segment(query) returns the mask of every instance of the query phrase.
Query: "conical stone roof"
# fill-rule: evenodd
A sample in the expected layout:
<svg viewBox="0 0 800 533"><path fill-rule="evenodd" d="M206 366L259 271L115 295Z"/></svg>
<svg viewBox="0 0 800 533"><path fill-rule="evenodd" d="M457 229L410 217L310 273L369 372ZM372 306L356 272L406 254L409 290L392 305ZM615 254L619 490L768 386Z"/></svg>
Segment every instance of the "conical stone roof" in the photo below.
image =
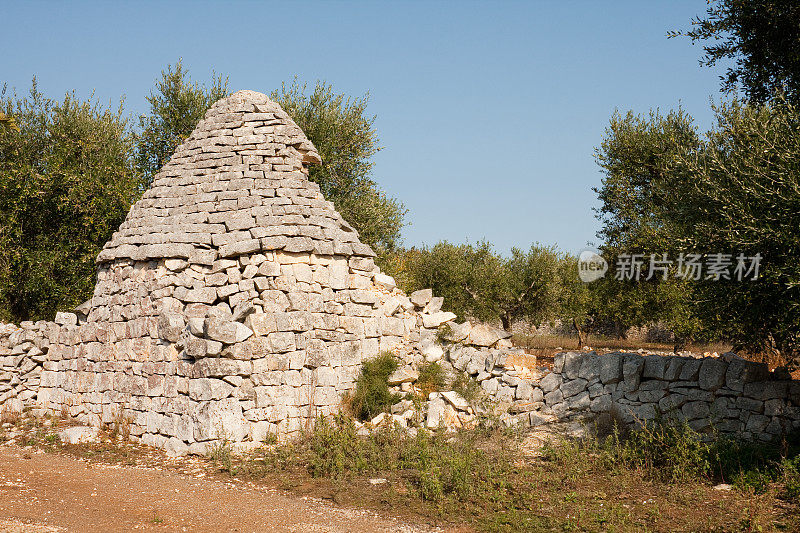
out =
<svg viewBox="0 0 800 533"><path fill-rule="evenodd" d="M314 146L284 110L264 94L252 91L240 91L213 104L191 134L157 175L151 186L131 209L126 219L98 256L98 264L122 260L144 261L157 259L180 258L210 265L215 259L274 250L314 253L319 255L374 256L370 247L360 242L357 233L322 195L318 185L308 180L306 164L320 163L321 159Z"/></svg>

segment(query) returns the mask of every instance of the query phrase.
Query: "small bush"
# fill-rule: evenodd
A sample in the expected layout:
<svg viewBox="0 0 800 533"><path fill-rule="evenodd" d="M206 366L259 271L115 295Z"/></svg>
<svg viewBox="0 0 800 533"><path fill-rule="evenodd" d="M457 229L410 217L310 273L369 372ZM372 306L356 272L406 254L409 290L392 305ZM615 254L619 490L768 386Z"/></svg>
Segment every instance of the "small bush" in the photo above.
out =
<svg viewBox="0 0 800 533"><path fill-rule="evenodd" d="M235 475L235 470L233 465L234 453L230 442L226 439L221 439L210 447L208 454L209 459L210 459L219 465L221 469Z"/></svg>
<svg viewBox="0 0 800 533"><path fill-rule="evenodd" d="M644 470L664 481L673 482L707 476L711 473L712 446L701 438L687 423L656 422L630 432L627 439L622 440L618 432L614 432L607 440L606 450L613 456L615 460L630 467Z"/></svg>
<svg viewBox="0 0 800 533"><path fill-rule="evenodd" d="M795 503L800 503L800 454L790 459L783 460L781 466L784 484L784 497L788 500Z"/></svg>
<svg viewBox="0 0 800 533"><path fill-rule="evenodd" d="M356 390L349 399L349 404L354 416L361 420L368 420L387 410L401 399L400 394L394 394L389 390L388 378L398 367L398 361L391 353L385 352L375 358L364 362L362 366L361 373L357 381Z"/></svg>
<svg viewBox="0 0 800 533"><path fill-rule="evenodd" d="M432 392L437 392L442 391L446 384L446 380L444 370L438 362L424 363L419 369L419 376L416 383L426 398Z"/></svg>
<svg viewBox="0 0 800 533"><path fill-rule="evenodd" d="M482 391L478 382L470 376L462 372L458 372L451 384L451 389L460 395L471 404L473 405L477 403L481 396Z"/></svg>

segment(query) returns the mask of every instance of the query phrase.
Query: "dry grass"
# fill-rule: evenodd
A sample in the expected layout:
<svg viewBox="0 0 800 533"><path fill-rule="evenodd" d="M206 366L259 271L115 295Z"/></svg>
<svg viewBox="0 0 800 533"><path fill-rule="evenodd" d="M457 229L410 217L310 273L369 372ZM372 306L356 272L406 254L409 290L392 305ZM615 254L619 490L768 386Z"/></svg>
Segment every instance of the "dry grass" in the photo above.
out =
<svg viewBox="0 0 800 533"><path fill-rule="evenodd" d="M800 526L797 500L787 501L782 484L769 481L758 492L745 487L722 491L714 489L714 481L702 476L669 483L656 477L647 468L629 466L625 461L609 461L603 450L565 441L557 443L538 458L522 453L514 436L503 432L479 432L442 435L417 441L402 440L390 433L362 439L349 432L332 431L308 435L306 440L289 445L266 447L249 455L226 458L166 458L160 450L123 443L107 437L94 444L64 446L51 436L67 421L53 419L45 426L46 420L24 417L17 422L27 435L16 441L55 453L64 453L101 464L136 464L216 478L232 476L301 495L333 500L339 506L374 509L415 522L451 526L453 531L631 531L796 531ZM378 486L369 482L376 476L388 480Z"/></svg>

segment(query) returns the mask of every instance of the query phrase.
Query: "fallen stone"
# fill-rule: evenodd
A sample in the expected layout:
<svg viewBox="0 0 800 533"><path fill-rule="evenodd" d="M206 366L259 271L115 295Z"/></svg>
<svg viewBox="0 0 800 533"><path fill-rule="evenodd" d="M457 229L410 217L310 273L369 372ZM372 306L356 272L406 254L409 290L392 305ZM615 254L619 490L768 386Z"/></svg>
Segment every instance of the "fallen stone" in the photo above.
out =
<svg viewBox="0 0 800 533"><path fill-rule="evenodd" d="M442 398L437 397L431 400L428 405L428 411L426 419L426 427L430 429L437 429L443 421L445 412L446 404Z"/></svg>
<svg viewBox="0 0 800 533"><path fill-rule="evenodd" d="M378 273L374 275L373 280L377 286L381 287L385 289L390 290L396 288L396 283L393 277L382 273Z"/></svg>
<svg viewBox="0 0 800 533"><path fill-rule="evenodd" d="M458 410L463 411L467 411L470 406L469 402L461 396L458 392L454 391L441 391L441 396L445 398L452 406Z"/></svg>
<svg viewBox="0 0 800 533"><path fill-rule="evenodd" d="M467 339L465 343L477 346L490 347L500 340L511 336L511 334L501 329L484 324L477 324L471 328Z"/></svg>
<svg viewBox="0 0 800 533"><path fill-rule="evenodd" d="M411 302L418 308L423 309L432 298L433 294L432 289L423 289L411 293L410 298Z"/></svg>
<svg viewBox="0 0 800 533"><path fill-rule="evenodd" d="M399 368L390 375L387 382L391 385L398 385L405 382L415 382L419 377L419 373L410 366L406 366Z"/></svg>
<svg viewBox="0 0 800 533"><path fill-rule="evenodd" d="M99 428L95 427L81 426L76 426L65 429L58 433L58 435L62 443L67 444L77 444L95 442L99 434Z"/></svg>
<svg viewBox="0 0 800 533"><path fill-rule="evenodd" d="M456 318L455 314L451 312L440 312L442 311L429 315L423 315L423 326L426 328L437 328L443 324Z"/></svg>
<svg viewBox="0 0 800 533"><path fill-rule="evenodd" d="M444 340L452 342L460 342L465 340L469 336L472 326L469 321L465 321L463 324L451 323L449 330L443 336Z"/></svg>

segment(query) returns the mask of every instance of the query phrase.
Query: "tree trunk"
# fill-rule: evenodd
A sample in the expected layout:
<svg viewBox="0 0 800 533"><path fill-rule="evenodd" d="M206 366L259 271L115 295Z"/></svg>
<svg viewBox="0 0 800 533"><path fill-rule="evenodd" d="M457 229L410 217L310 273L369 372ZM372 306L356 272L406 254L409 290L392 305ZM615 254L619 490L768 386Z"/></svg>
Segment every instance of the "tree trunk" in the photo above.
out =
<svg viewBox="0 0 800 533"><path fill-rule="evenodd" d="M677 337L676 335L674 348L673 353L677 354L681 351L685 350L688 344L689 339L684 337Z"/></svg>
<svg viewBox="0 0 800 533"><path fill-rule="evenodd" d="M587 339L587 334L583 330L580 325L577 319L573 318L573 326L576 330L578 335L578 347L577 345L578 350L582 349L586 343Z"/></svg>

